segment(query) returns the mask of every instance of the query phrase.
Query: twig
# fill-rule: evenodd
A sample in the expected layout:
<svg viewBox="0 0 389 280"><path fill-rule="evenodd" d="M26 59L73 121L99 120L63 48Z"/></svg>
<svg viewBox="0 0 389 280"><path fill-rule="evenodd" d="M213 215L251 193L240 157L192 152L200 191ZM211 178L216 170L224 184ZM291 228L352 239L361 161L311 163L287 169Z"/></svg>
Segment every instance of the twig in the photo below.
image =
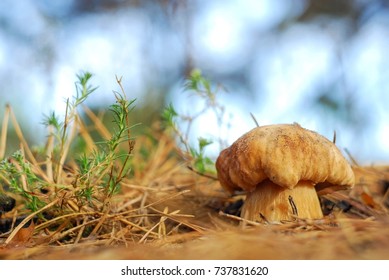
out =
<svg viewBox="0 0 389 280"><path fill-rule="evenodd" d="M259 223L242 218L237 216L225 213L221 211L219 211L219 215L222 216L230 218L238 221L243 222L250 225L259 226L263 224Z"/></svg>
<svg viewBox="0 0 389 280"><path fill-rule="evenodd" d="M358 162L357 162L353 156L351 155L350 151L346 148L344 149L346 153L352 162L355 166L359 166Z"/></svg>
<svg viewBox="0 0 389 280"><path fill-rule="evenodd" d="M5 112L3 116L2 129L1 128L0 146L0 159L2 159L4 157L6 148L6 144L8 127L10 110L10 107L7 103L5 110Z"/></svg>
<svg viewBox="0 0 389 280"><path fill-rule="evenodd" d="M217 182L218 178L217 177L210 175L199 172L196 170L191 166L187 166L187 168L198 175L214 180L216 180Z"/></svg>
<svg viewBox="0 0 389 280"><path fill-rule="evenodd" d="M253 113L250 112L250 116L251 116L257 128L258 127L260 126L256 118L253 114Z"/></svg>
<svg viewBox="0 0 389 280"><path fill-rule="evenodd" d="M38 210L34 212L29 215L16 227L15 228L5 241L4 243L7 244L9 244L22 227L33 218L38 214L42 212L56 204L56 203L61 199L57 198L50 203Z"/></svg>

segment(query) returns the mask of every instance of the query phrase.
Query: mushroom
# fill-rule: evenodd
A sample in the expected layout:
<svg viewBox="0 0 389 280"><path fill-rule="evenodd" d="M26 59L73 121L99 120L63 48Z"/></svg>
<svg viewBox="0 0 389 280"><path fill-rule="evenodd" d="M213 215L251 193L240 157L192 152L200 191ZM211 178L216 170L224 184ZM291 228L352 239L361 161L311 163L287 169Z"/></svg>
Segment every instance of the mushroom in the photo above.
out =
<svg viewBox="0 0 389 280"><path fill-rule="evenodd" d="M231 193L241 189L247 192L246 197L241 213L242 218L253 221L267 221L271 222L290 221L297 218L312 219L321 219L323 215L318 197L317 190L322 190L329 188L333 191L352 187L354 183L354 174L350 166L334 143L315 132L303 128L296 124L284 124L256 127L239 138L229 147L223 150L217 158L216 165L219 180L222 187Z"/></svg>

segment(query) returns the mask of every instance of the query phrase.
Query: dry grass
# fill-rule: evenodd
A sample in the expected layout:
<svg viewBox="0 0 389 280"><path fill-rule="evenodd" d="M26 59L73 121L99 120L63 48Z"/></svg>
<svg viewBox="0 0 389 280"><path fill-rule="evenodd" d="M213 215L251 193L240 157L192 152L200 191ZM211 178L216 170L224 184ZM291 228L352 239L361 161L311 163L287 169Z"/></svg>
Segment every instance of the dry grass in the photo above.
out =
<svg viewBox="0 0 389 280"><path fill-rule="evenodd" d="M62 187L59 191L52 180L52 161L40 161L29 147L9 107L3 120L11 119L20 141L20 146L27 160L32 164L34 172L54 188L48 193L37 194L47 205L35 213L25 211L22 199L17 198L17 207L10 212L2 215L2 221L11 221L9 230L0 234L0 259L7 259L389 259L389 224L388 205L389 167L354 167L357 183L353 190L321 195L322 206L326 215L323 220L313 221L298 220L281 224L256 224L243 221L233 214L226 214L224 210L235 203L241 197L229 197L221 188L217 181L197 174L189 169L179 156L180 152L172 138L155 127L143 136L137 137L131 160L133 173L120 182L121 192L108 198L96 196L92 203L81 203L75 194L79 187L74 184L78 173L78 166L67 156L66 168L61 169ZM95 125L88 127L79 119L78 133L86 142L90 151L94 149L91 133L96 133L105 138L109 138L109 132L96 115L87 109L87 114ZM8 123L4 122L2 128L0 152L3 158L6 142L6 130ZM45 213L47 218L37 218L39 213Z"/></svg>

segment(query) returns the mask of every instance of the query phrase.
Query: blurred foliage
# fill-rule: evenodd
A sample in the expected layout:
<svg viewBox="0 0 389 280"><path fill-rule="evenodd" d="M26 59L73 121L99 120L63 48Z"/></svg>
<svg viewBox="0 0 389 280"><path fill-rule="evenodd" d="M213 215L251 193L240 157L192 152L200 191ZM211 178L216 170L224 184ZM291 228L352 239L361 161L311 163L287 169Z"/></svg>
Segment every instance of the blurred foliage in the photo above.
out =
<svg viewBox="0 0 389 280"><path fill-rule="evenodd" d="M142 46L145 56L141 59L145 66L143 76L152 76L144 82L148 83L142 97L146 102L134 109L133 122L145 124L134 128L135 133L154 123L159 117L162 112L170 91L182 78L190 75L191 69L202 66L196 64L194 42L202 38L192 38L195 13L202 13L206 2L191 0L147 0L143 1L135 0L80 0L69 2L64 10L59 8L59 4L52 1L38 1L39 11L47 21L47 31L56 26L64 25L73 19L86 17L92 14L105 13L114 17L116 13L128 8L147 19L147 27L150 32L157 26L169 36L173 34L182 49L182 61L170 68L160 64L159 58L148 56L156 46L152 32L147 34L147 42ZM269 30L253 29L250 37L256 46L261 44L259 40L267 34L279 34L292 25L301 23L308 24L313 21L325 19L326 24L340 20L347 22L349 29L345 34L344 42L354 36L356 32L362 29L367 20L380 10L388 10L389 6L388 2L383 0L366 1L336 0L309 0L296 2L304 7L300 13L286 18ZM317 107L324 116L330 115L334 118L338 118L349 127L358 132L363 126L373 123L369 117L351 96L355 95L355 89L342 88L335 93L322 89L318 89L318 94L307 106ZM48 40L40 38L35 38L30 34L25 34L5 18L0 20L0 27L11 40L32 41L31 48L37 48L38 56L27 63L40 63L44 73L51 73L58 55L54 45ZM253 88L248 71L252 66L250 59L247 64L230 72L224 73L219 65L214 65L204 71L206 75L226 85L226 81L237 84L247 90L247 94L255 94L259 92ZM9 76L11 71L4 71L6 79L1 94L14 94L12 83L19 84L20 72ZM29 122L22 106L14 106L16 114L21 116L21 122ZM36 133L33 129L28 130L32 123L22 123L27 138L33 137ZM254 47L248 47L244 50L249 58L254 57L258 49ZM334 88L344 83L344 77L334 81ZM209 90L203 80L204 89L200 91L206 95ZM48 84L52 82L54 78L47 74ZM101 112L103 108L93 107L94 112ZM113 118L110 112L103 112L109 119ZM170 52L163 45L162 52ZM196 88L197 84L191 84L191 88ZM0 107L5 106L0 99ZM8 135L13 135L12 128ZM341 69L344 73L348 69ZM9 145L12 150L16 148ZM260 100L262 96L256 97Z"/></svg>

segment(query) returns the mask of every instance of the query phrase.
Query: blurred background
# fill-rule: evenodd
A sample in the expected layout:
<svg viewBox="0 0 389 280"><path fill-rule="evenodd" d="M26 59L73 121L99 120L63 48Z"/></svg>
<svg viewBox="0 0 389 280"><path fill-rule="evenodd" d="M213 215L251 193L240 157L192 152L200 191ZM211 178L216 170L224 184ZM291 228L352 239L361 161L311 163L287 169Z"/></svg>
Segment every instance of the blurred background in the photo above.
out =
<svg viewBox="0 0 389 280"><path fill-rule="evenodd" d="M205 77L223 85L226 90L217 97L225 109L224 127L222 131L212 111L196 120L192 137L214 137L215 131L230 144L239 136L255 126L250 114L254 115L260 125L298 122L304 127L314 130L332 140L335 130L339 147L347 150L360 164L373 164L388 163L389 157L389 1L383 0L244 0L153 0L1 0L0 8L0 119L3 114L5 104L10 103L31 143L40 143L46 134L41 123L43 116L54 110L61 114L64 110L64 99L75 94L76 74L86 70L94 74L92 84L99 87L87 104L93 108L106 107L114 101L113 90L118 90L115 75L123 77L123 84L128 98L137 98L137 108L141 108L145 124L158 117L164 107L171 102L181 114L195 114L202 101L183 91L184 80L193 68L199 68ZM216 153L221 147L213 147L210 152Z"/></svg>

